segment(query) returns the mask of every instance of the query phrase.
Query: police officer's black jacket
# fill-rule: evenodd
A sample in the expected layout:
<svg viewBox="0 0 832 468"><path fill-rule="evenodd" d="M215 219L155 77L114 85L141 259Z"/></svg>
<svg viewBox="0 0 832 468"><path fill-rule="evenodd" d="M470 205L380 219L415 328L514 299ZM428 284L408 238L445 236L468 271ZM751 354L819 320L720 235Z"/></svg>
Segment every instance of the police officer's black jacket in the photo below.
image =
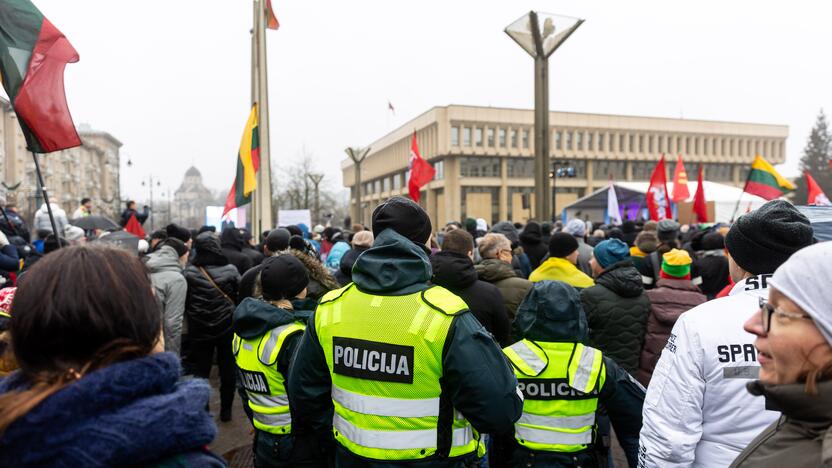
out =
<svg viewBox="0 0 832 468"><path fill-rule="evenodd" d="M495 434L511 432L522 411L522 401L517 392L517 381L499 346L472 314L462 313L454 318L445 345L443 356L442 398L465 416L478 432ZM313 314L290 369L288 391L292 416L293 433L298 437L323 437L318 446L332 446L331 432L333 413L331 397L331 381L324 353L315 331ZM372 247L361 255L353 268L352 277L356 287L366 293L389 296L409 294L427 289L431 274L431 267L425 250L392 230L388 229L380 233ZM339 467L381 467L395 465L361 459L338 445L336 455ZM445 459L437 457L407 464L413 468L469 466L471 456L460 459ZM450 428L439 428L441 434L445 429L450 436Z"/></svg>

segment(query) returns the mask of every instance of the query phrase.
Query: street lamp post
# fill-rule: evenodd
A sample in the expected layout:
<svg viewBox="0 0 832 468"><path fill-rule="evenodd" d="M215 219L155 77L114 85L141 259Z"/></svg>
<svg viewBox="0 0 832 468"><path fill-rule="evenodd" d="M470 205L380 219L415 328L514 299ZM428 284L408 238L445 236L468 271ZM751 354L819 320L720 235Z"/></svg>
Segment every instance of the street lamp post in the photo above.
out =
<svg viewBox="0 0 832 468"><path fill-rule="evenodd" d="M363 214L362 199L361 165L361 164L371 149L370 147L363 148L353 147L349 147L345 149L346 152L354 163L355 171L355 185L356 189L355 193L356 201L356 218L360 224L364 224Z"/></svg>
<svg viewBox="0 0 832 468"><path fill-rule="evenodd" d="M313 174L311 173L306 175L314 185L314 195L315 199L314 204L314 224L321 224L320 215L320 199L319 186L324 176L323 174Z"/></svg>
<svg viewBox="0 0 832 468"><path fill-rule="evenodd" d="M548 57L585 21L581 19L535 12L531 11L506 27L504 31L528 53L535 59L535 122L534 131L535 153L535 217L541 221L547 221L552 218L551 195L549 184L549 163L550 151L549 124Z"/></svg>

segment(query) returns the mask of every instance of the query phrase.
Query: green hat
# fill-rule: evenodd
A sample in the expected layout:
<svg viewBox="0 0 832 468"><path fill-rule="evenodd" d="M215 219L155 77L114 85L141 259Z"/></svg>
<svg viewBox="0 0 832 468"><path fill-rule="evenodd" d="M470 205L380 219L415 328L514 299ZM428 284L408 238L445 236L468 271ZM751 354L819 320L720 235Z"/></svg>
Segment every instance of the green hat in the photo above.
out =
<svg viewBox="0 0 832 468"><path fill-rule="evenodd" d="M691 271L691 266L692 260L688 252L684 250L672 249L672 250L664 254L661 268L662 272L671 277L678 278L683 278L689 276Z"/></svg>

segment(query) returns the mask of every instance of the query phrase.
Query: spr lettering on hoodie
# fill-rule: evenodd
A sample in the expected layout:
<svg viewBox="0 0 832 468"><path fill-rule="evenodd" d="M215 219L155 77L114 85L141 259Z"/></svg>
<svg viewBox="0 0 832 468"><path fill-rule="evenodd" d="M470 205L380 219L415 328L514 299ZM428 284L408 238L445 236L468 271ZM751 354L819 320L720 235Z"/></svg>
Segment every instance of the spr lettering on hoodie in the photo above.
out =
<svg viewBox="0 0 832 468"><path fill-rule="evenodd" d="M414 347L343 337L333 337L333 372L343 375L357 378L389 382L413 383Z"/></svg>

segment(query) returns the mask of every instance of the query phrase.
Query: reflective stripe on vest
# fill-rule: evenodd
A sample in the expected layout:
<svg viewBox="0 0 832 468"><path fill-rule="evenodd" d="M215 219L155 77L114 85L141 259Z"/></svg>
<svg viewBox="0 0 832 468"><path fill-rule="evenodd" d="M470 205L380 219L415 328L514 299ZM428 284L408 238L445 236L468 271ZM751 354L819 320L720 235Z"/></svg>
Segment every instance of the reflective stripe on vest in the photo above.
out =
<svg viewBox="0 0 832 468"><path fill-rule="evenodd" d="M535 428L518 425L515 428L516 437L523 440L525 446L529 442L537 444L554 445L586 445L592 443L592 429L587 430L576 433L572 433Z"/></svg>
<svg viewBox="0 0 832 468"><path fill-rule="evenodd" d="M537 375L546 367L547 363L537 354L535 350L530 347L528 341L522 340L508 347L521 359L520 368L526 375Z"/></svg>
<svg viewBox="0 0 832 468"><path fill-rule="evenodd" d="M254 421L259 423L264 426L275 427L283 427L291 425L291 417L290 413L282 413L270 414L255 412L253 412Z"/></svg>
<svg viewBox="0 0 832 468"><path fill-rule="evenodd" d="M573 364L569 370L573 380L569 383L573 388L577 389L585 393L589 392L595 383L593 377L597 377L597 373L593 374L594 370L594 362L596 358L600 361L601 357L599 352L593 348L586 346L581 346L581 354L575 366L577 356L573 356Z"/></svg>
<svg viewBox="0 0 832 468"><path fill-rule="evenodd" d="M334 429L342 434L351 441L364 447L392 450L424 449L426 447L435 447L438 435L436 429L394 431L363 429L354 425L336 413L333 419ZM463 447L474 441L474 435L471 426L467 425L466 427L454 429L452 435L452 447Z"/></svg>
<svg viewBox="0 0 832 468"><path fill-rule="evenodd" d="M439 416L439 398L423 399L398 399L363 395L345 390L333 385L332 390L332 396L333 400L349 410L359 413L379 416L402 417L420 417Z"/></svg>
<svg viewBox="0 0 832 468"><path fill-rule="evenodd" d="M592 443L599 392L605 381L602 355L600 351L578 343L552 343L523 340L503 350L514 366L519 385L524 395L523 414L515 425L515 437L519 444L531 450L569 453L584 450Z"/></svg>
<svg viewBox="0 0 832 468"><path fill-rule="evenodd" d="M568 429L580 429L594 424L595 420L595 415L593 414L576 416L554 417L542 416L533 414L523 413L517 423L539 426L563 428Z"/></svg>
<svg viewBox="0 0 832 468"><path fill-rule="evenodd" d="M416 460L436 456L454 458L480 450L482 445L469 422L448 405L448 414L440 414L440 380L443 374L443 349L455 314L467 311L467 305L459 298L440 286L401 296L376 296L363 292L353 285L329 293L322 298L315 315L315 326L319 342L324 352L331 377L331 397L334 405L333 428L336 441L345 449L363 458L378 460ZM440 428L440 418L446 426Z"/></svg>
<svg viewBox="0 0 832 468"><path fill-rule="evenodd" d="M246 339L234 335L232 346L242 385L248 398L248 405L253 413L253 423L256 429L275 434L288 434L291 430L291 417L288 397L286 393L284 376L277 370L276 364L284 342L289 336L305 329L303 323L294 322L271 329L260 337Z"/></svg>

